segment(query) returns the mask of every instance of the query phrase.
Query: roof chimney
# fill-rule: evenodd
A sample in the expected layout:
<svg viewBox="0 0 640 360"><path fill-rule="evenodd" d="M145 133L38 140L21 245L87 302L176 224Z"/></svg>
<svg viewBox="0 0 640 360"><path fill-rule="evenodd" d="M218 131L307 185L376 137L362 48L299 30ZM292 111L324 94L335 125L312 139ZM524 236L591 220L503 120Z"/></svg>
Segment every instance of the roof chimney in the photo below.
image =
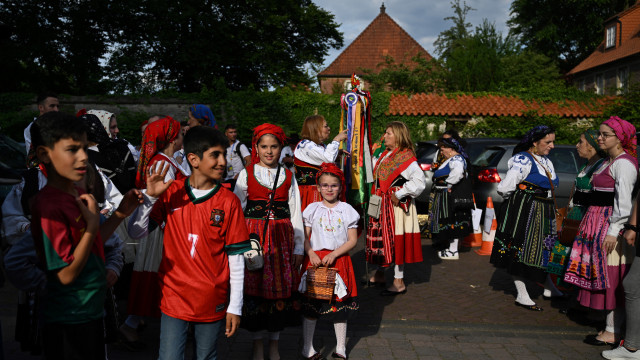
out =
<svg viewBox="0 0 640 360"><path fill-rule="evenodd" d="M382 2L382 4L380 8L380 13L385 13L386 8L384 4L384 2ZM640 1L640 0L637 0L639 1Z"/></svg>

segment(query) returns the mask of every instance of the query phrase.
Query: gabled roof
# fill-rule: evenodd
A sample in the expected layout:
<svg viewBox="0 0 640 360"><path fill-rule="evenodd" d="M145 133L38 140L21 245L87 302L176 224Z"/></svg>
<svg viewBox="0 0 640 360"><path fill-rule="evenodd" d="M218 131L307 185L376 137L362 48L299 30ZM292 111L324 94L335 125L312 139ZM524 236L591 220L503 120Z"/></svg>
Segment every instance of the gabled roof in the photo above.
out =
<svg viewBox="0 0 640 360"><path fill-rule="evenodd" d="M572 75L621 59L634 55L640 54L640 2L638 2L626 10L609 19L605 23L605 30L608 25L617 24L616 33L616 46L605 50L605 40L600 44L593 53L574 68L566 74Z"/></svg>
<svg viewBox="0 0 640 360"><path fill-rule="evenodd" d="M434 116L459 116L463 117L482 116L523 116L534 112L541 116L555 115L563 117L577 118L601 116L603 106L611 101L610 97L599 98L591 104L582 103L572 100L566 100L559 102L545 102L533 100L524 100L517 97L492 95L477 97L470 95L457 95L449 96L445 95L420 93L413 95L391 95L388 114L393 115Z"/></svg>
<svg viewBox="0 0 640 360"><path fill-rule="evenodd" d="M382 5L380 13L368 26L328 67L318 74L318 77L350 77L352 73L358 74L360 68L373 69L376 73L378 64L384 61L386 56L391 56L398 63L407 63L418 53L428 60L432 58L430 54L386 13L384 5Z"/></svg>

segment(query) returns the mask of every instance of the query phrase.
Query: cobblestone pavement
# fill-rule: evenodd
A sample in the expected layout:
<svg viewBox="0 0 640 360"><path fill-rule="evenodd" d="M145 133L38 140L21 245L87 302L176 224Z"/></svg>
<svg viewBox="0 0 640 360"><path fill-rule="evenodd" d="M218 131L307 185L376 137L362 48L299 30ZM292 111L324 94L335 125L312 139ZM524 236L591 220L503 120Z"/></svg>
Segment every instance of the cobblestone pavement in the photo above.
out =
<svg viewBox="0 0 640 360"><path fill-rule="evenodd" d="M443 261L438 258L428 239L423 239L424 263L406 265L405 276L408 292L391 298L378 295L382 288L361 286L359 290L360 309L357 317L348 324L348 349L350 359L474 359L525 359L599 359L601 351L610 347L594 347L581 342L587 334L593 334L604 326L603 315L571 310L569 317L558 311L570 304L542 299L542 288L533 284L529 290L534 300L545 309L541 312L534 312L514 306L515 289L509 275L488 264L489 257L477 255L474 251L461 252L459 261ZM19 346L13 339L16 303L16 291L9 283L0 290L0 315L6 359L33 359L33 357L19 351ZM150 319L141 337L146 346L142 351L130 352L121 344L108 345L109 359L157 359L159 321ZM219 342L219 359L251 359L251 338L248 332L241 330L231 339L221 338ZM281 359L300 359L302 327L287 328L281 335L280 349ZM329 358L336 347L332 324L319 321L314 344L316 349ZM360 278L366 278L362 239L352 253L356 274ZM389 268L386 281L391 282L392 272Z"/></svg>

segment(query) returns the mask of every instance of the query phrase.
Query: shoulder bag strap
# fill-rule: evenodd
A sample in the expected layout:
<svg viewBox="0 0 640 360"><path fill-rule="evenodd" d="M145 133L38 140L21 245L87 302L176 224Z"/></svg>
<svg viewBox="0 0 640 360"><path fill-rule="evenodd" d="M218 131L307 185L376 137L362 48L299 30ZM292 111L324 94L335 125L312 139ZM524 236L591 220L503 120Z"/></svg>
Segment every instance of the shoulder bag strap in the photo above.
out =
<svg viewBox="0 0 640 360"><path fill-rule="evenodd" d="M267 210L267 214L266 223L264 227L262 239L260 240L264 241L269 223L269 215L273 205L276 190L279 177L280 168L280 164L279 163L276 172L276 174L273 187L268 206Z"/></svg>

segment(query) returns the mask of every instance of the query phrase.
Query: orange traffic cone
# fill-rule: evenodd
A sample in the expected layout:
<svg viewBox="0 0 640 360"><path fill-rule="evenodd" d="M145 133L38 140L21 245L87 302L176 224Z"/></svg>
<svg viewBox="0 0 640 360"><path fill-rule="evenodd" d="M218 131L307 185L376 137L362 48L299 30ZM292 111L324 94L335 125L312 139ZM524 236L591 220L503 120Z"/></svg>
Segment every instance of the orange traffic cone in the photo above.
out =
<svg viewBox="0 0 640 360"><path fill-rule="evenodd" d="M497 222L494 209L492 198L488 196L487 203L485 213L484 224L483 226L484 230L482 238L482 245L480 249L475 251L478 255L491 255L492 251L495 234L497 227Z"/></svg>
<svg viewBox="0 0 640 360"><path fill-rule="evenodd" d="M478 247L482 245L482 232L479 223L477 227L476 227L472 220L472 222L473 232L464 238L462 246L467 248L474 247ZM474 210L471 211L477 210L476 206L475 205L475 195L473 195L474 205Z"/></svg>

